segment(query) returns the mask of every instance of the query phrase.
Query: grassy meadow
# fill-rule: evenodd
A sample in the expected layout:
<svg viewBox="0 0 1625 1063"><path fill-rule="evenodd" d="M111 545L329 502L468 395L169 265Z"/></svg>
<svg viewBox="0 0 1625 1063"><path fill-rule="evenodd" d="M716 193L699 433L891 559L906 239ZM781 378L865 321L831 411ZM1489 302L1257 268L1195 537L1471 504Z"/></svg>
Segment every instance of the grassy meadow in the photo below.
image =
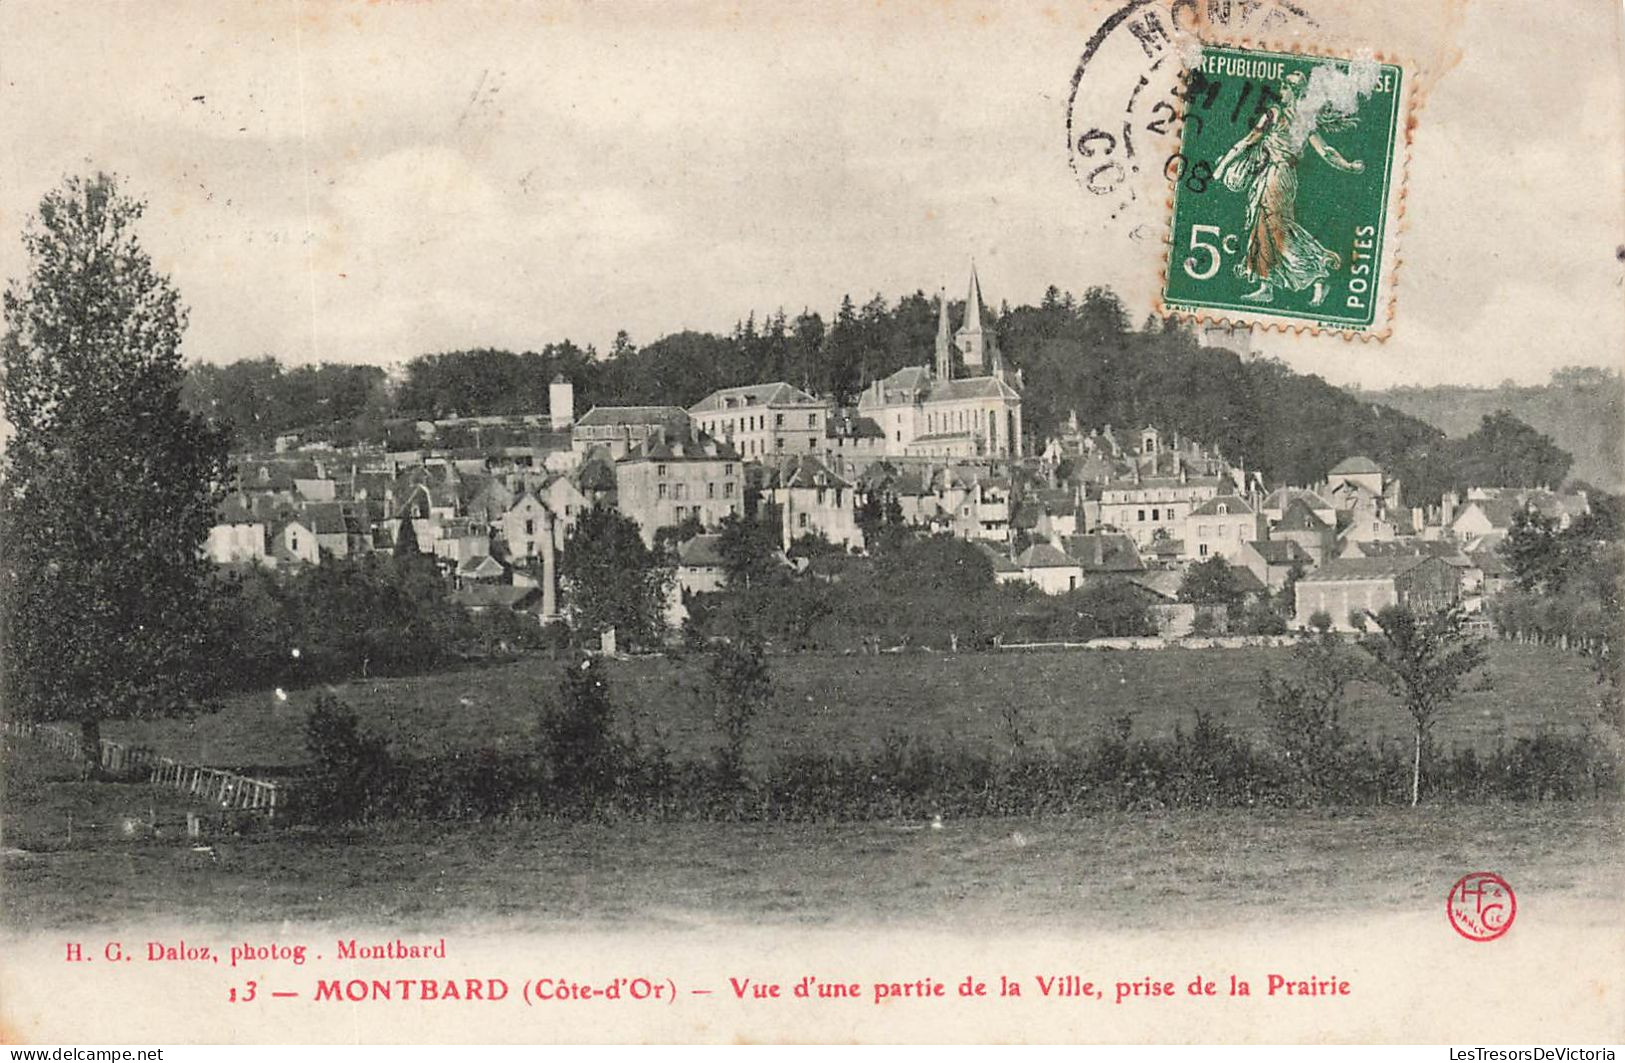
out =
<svg viewBox="0 0 1625 1063"><path fill-rule="evenodd" d="M1263 737L1264 723L1256 707L1260 675L1293 667L1289 648L1219 650L1005 652L1001 654L804 655L770 658L774 696L755 724L749 754L758 763L787 752L873 749L892 731L940 748L996 751L1005 747L1005 706L1018 706L1029 749L1045 750L1091 742L1119 716L1129 714L1139 737L1166 736L1203 709L1247 737ZM328 687L356 710L365 725L387 735L398 753L410 756L473 748L524 750L535 744L537 711L557 686L557 663L535 658L415 677L359 681ZM1489 663L1445 711L1435 733L1444 748L1470 746L1483 751L1544 729L1574 735L1596 718L1596 686L1583 660L1554 648L1493 642ZM103 735L193 762L269 774L304 763L303 721L321 688L292 690L285 702L269 691L235 697L217 714L190 719L108 723ZM623 726L667 746L678 759L705 757L718 741L716 725L694 701L704 662L691 658L613 661L608 676ZM1390 695L1373 685L1352 687L1346 724L1360 742L1408 741L1408 719Z"/></svg>
<svg viewBox="0 0 1625 1063"><path fill-rule="evenodd" d="M78 782L71 761L7 739L0 924L15 929L125 923L184 914L189 923L306 922L432 929L449 921L510 922L516 930L629 925L677 928L715 923L833 926L873 923L947 931L1196 926L1433 906L1443 887L1466 868L1493 867L1516 882L1521 895L1613 901L1625 864L1625 821L1617 804L1590 801L1330 810L1215 810L1045 818L946 820L939 829L920 823L792 824L515 821L456 824L397 823L344 831L263 831L209 839L209 852L197 852L179 835L184 808L157 800L158 835L120 827L152 813L152 787ZM69 845L63 830L70 808L80 826Z"/></svg>
<svg viewBox="0 0 1625 1063"><path fill-rule="evenodd" d="M292 920L433 927L448 919L511 922L517 929L629 924L678 927L725 923L873 924L945 929L1162 926L1252 918L1310 918L1341 910L1413 909L1466 868L1492 866L1531 890L1586 899L1611 898L1625 866L1625 819L1614 801L1439 803L1408 807L1197 809L914 822L792 823L499 820L457 823L390 822L350 829L248 829L212 822L200 850L184 837L185 813L206 807L148 785L78 782L74 763L28 739L7 738L0 777L0 924L32 929L174 916L228 922ZM940 748L1002 749L1002 707L1018 703L1032 749L1089 742L1126 712L1141 736L1168 735L1201 707L1251 737L1263 733L1256 703L1260 672L1291 667L1286 649L1138 652L1068 652L860 657L802 655L771 660L776 690L753 735L751 754L873 749L889 731L917 736ZM334 689L405 756L462 748L529 749L535 741L535 714L557 680L554 662L536 659L425 676L350 683ZM1480 681L1447 710L1437 733L1444 744L1484 749L1547 729L1578 734L1594 719L1596 690L1583 661L1552 649L1495 643ZM319 690L300 689L283 702L268 693L236 698L221 713L196 719L108 724L105 733L185 759L273 774L304 762L303 719ZM716 742L715 726L693 702L701 660L614 661L609 679L625 725L667 743L677 757L706 757ZM1361 685L1351 692L1348 724L1360 740L1404 739L1405 717L1385 692Z"/></svg>

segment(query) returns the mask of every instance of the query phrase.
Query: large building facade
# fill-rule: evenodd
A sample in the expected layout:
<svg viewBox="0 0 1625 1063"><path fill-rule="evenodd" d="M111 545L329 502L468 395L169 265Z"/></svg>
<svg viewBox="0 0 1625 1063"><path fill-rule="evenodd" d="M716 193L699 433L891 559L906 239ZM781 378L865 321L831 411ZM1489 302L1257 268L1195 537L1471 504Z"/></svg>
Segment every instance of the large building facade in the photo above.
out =
<svg viewBox="0 0 1625 1063"><path fill-rule="evenodd" d="M994 335L983 326L983 308L978 278L972 269L964 321L956 332L951 332L946 292L941 297L933 366L906 367L867 387L858 401L859 414L874 421L884 434L887 454L899 456L944 457L1019 457L1023 454L1020 381L1006 370ZM955 376L954 359L957 352L967 375Z"/></svg>
<svg viewBox="0 0 1625 1063"><path fill-rule="evenodd" d="M687 411L695 426L712 437L730 445L746 460L762 460L789 454L817 454L824 448L828 409L822 401L787 383L775 383L725 388L712 393Z"/></svg>
<svg viewBox="0 0 1625 1063"><path fill-rule="evenodd" d="M695 429L674 437L657 431L614 465L619 510L638 523L646 544L653 545L655 533L663 527L680 525L692 517L704 528L713 528L725 517L743 513L744 483L740 456L734 448Z"/></svg>

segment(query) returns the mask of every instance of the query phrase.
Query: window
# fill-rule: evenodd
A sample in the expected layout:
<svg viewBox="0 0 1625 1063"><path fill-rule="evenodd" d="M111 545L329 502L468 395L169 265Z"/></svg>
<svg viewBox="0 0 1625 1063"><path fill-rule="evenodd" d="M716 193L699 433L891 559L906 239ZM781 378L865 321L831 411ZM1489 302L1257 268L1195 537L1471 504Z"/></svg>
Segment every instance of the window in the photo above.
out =
<svg viewBox="0 0 1625 1063"><path fill-rule="evenodd" d="M775 427L782 429L785 423L785 416L782 412L775 415Z"/></svg>
<svg viewBox="0 0 1625 1063"><path fill-rule="evenodd" d="M1158 521L1160 518L1160 514L1158 509L1154 508L1153 507L1151 519L1154 521Z"/></svg>
<svg viewBox="0 0 1625 1063"><path fill-rule="evenodd" d="M724 465L723 473L725 477L731 477L733 474L733 465L730 463Z"/></svg>
<svg viewBox="0 0 1625 1063"><path fill-rule="evenodd" d="M723 488L723 496L726 498L730 498L733 496L734 486L733 482L729 481L724 483Z"/></svg>
<svg viewBox="0 0 1625 1063"><path fill-rule="evenodd" d="M297 532L290 532L290 550L293 552L298 552L299 548L299 540Z"/></svg>
<svg viewBox="0 0 1625 1063"><path fill-rule="evenodd" d="M661 464L657 466L657 476L664 477L668 475L668 466Z"/></svg>
<svg viewBox="0 0 1625 1063"><path fill-rule="evenodd" d="M535 523L534 519L527 519L525 522L524 532L526 536L535 535Z"/></svg>
<svg viewBox="0 0 1625 1063"><path fill-rule="evenodd" d="M708 481L706 485L706 498L715 498L715 483Z"/></svg>
<svg viewBox="0 0 1625 1063"><path fill-rule="evenodd" d="M1199 555L1204 558L1208 556L1209 550L1208 544L1204 543L1199 545Z"/></svg>
<svg viewBox="0 0 1625 1063"><path fill-rule="evenodd" d="M667 486L664 482L657 485L657 498L662 500L667 498Z"/></svg>
<svg viewBox="0 0 1625 1063"><path fill-rule="evenodd" d="M803 529L807 527L809 522L808 514L804 513L800 513L798 516L798 526Z"/></svg>
<svg viewBox="0 0 1625 1063"><path fill-rule="evenodd" d="M780 450L784 449L784 441L782 437L775 437L775 449Z"/></svg>
<svg viewBox="0 0 1625 1063"><path fill-rule="evenodd" d="M673 485L673 491L672 495L673 499L683 499L685 496L685 484L681 483L677 483Z"/></svg>
<svg viewBox="0 0 1625 1063"><path fill-rule="evenodd" d="M1228 506L1224 503L1219 503L1216 508L1217 515L1228 515Z"/></svg>
<svg viewBox="0 0 1625 1063"><path fill-rule="evenodd" d="M817 425L817 417L819 416L816 413L808 415L808 427L816 429Z"/></svg>
<svg viewBox="0 0 1625 1063"><path fill-rule="evenodd" d="M1146 511L1143 509L1137 509L1137 520L1143 523L1146 519Z"/></svg>

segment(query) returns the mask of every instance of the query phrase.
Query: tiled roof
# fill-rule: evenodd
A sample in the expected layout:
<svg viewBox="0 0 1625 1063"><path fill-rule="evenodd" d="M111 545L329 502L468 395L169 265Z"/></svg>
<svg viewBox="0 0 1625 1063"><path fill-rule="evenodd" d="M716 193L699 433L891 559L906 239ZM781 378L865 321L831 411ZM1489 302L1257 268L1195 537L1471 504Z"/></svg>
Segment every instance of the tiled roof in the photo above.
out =
<svg viewBox="0 0 1625 1063"><path fill-rule="evenodd" d="M1330 510L1334 508L1330 503L1314 491L1301 488L1283 487L1275 490L1266 497L1262 509L1284 511L1295 501L1301 501L1311 510Z"/></svg>
<svg viewBox="0 0 1625 1063"><path fill-rule="evenodd" d="M1302 498L1292 500L1286 507L1275 529L1283 531L1323 531L1332 527L1317 515Z"/></svg>
<svg viewBox="0 0 1625 1063"><path fill-rule="evenodd" d="M1488 499L1472 501L1463 506L1456 519L1459 521L1469 509L1476 507L1480 510L1493 528L1500 529L1510 528L1518 507L1516 503L1508 499Z"/></svg>
<svg viewBox="0 0 1625 1063"><path fill-rule="evenodd" d="M783 464L771 469L768 481L769 486L800 489L807 489L827 487L834 488L850 488L852 483L834 473L818 457L807 455L795 455L788 458Z"/></svg>
<svg viewBox="0 0 1625 1063"><path fill-rule="evenodd" d="M1253 513L1251 506L1241 497L1233 495L1218 495L1207 500L1191 511L1190 516L1249 515ZM1221 513L1219 506L1225 506L1225 511Z"/></svg>
<svg viewBox="0 0 1625 1063"><path fill-rule="evenodd" d="M1040 542L1030 546L1015 559L1017 565L1023 569L1038 568L1079 568L1079 563L1046 542Z"/></svg>
<svg viewBox="0 0 1625 1063"><path fill-rule="evenodd" d="M574 423L578 427L632 425L641 426L652 426L686 423L688 416L686 411L677 406L595 406Z"/></svg>
<svg viewBox="0 0 1625 1063"><path fill-rule="evenodd" d="M680 565L690 567L722 567L726 564L719 547L723 536L716 534L699 534L680 544L677 551Z"/></svg>
<svg viewBox="0 0 1625 1063"><path fill-rule="evenodd" d="M827 438L870 438L885 439L885 433L879 424L871 418L843 412L826 418L825 433Z"/></svg>
<svg viewBox="0 0 1625 1063"><path fill-rule="evenodd" d="M878 382L886 403L905 402L945 402L976 398L995 398L1020 399L1020 394L1009 384L992 376L975 376L944 380L937 379L930 370L919 366L907 366Z"/></svg>
<svg viewBox="0 0 1625 1063"><path fill-rule="evenodd" d="M500 561L489 555L464 557L458 564L455 575L464 578L495 578L503 575L506 571Z"/></svg>
<svg viewBox="0 0 1625 1063"><path fill-rule="evenodd" d="M775 405L822 405L818 399L804 391L784 382L718 389L688 409L693 414ZM728 400L733 400L734 405L728 405Z"/></svg>
<svg viewBox="0 0 1625 1063"><path fill-rule="evenodd" d="M1289 565L1295 562L1306 563L1310 561L1309 556L1298 543L1292 540L1266 540L1252 542L1248 544L1269 564Z"/></svg>
<svg viewBox="0 0 1625 1063"><path fill-rule="evenodd" d="M1363 456L1352 456L1341 461L1331 469L1329 475L1363 474L1382 473L1382 468L1370 458Z"/></svg>
<svg viewBox="0 0 1625 1063"><path fill-rule="evenodd" d="M1037 492L1037 502L1044 512L1052 516L1061 516L1077 514L1077 499L1074 491L1063 489L1043 489Z"/></svg>
<svg viewBox="0 0 1625 1063"><path fill-rule="evenodd" d="M239 494L232 494L226 498L219 508L217 523L222 524L239 524L258 523L262 519L254 513L243 496Z"/></svg>
<svg viewBox="0 0 1625 1063"><path fill-rule="evenodd" d="M1009 384L995 377L966 377L933 383L926 401L955 401L972 398L996 398L1019 399L1021 395Z"/></svg>
<svg viewBox="0 0 1625 1063"><path fill-rule="evenodd" d="M1318 569L1304 576L1303 582L1332 582L1391 578L1403 574L1430 559L1414 556L1409 557L1341 558L1326 562Z"/></svg>
<svg viewBox="0 0 1625 1063"><path fill-rule="evenodd" d="M906 366L883 378L881 384L886 390L897 389L916 389L925 387L933 381L933 371L921 366Z"/></svg>
<svg viewBox="0 0 1625 1063"><path fill-rule="evenodd" d="M1021 573L1022 567L1003 553L993 549L985 544L979 544L980 548L988 555L995 573L1004 573L1008 574Z"/></svg>
<svg viewBox="0 0 1625 1063"><path fill-rule="evenodd" d="M730 444L719 441L702 431L695 429L690 432L672 433L658 431L629 450L622 462L653 461L739 461L738 451Z"/></svg>
<svg viewBox="0 0 1625 1063"><path fill-rule="evenodd" d="M316 534L343 534L346 530L345 514L341 505L335 501L326 503L310 503L301 507L302 522Z"/></svg>
<svg viewBox="0 0 1625 1063"><path fill-rule="evenodd" d="M1169 601L1177 600L1180 587L1183 583L1184 573L1170 569L1160 569L1129 577L1130 582L1150 591L1159 597Z"/></svg>
<svg viewBox="0 0 1625 1063"><path fill-rule="evenodd" d="M1062 546L1066 554L1088 572L1142 572L1144 567L1134 543L1127 535L1097 532L1088 534L1069 536L1062 538Z"/></svg>
<svg viewBox="0 0 1625 1063"><path fill-rule="evenodd" d="M1363 557L1439 557L1448 561L1460 558L1461 553L1459 545L1450 541L1404 539L1399 540L1360 542L1356 546Z"/></svg>

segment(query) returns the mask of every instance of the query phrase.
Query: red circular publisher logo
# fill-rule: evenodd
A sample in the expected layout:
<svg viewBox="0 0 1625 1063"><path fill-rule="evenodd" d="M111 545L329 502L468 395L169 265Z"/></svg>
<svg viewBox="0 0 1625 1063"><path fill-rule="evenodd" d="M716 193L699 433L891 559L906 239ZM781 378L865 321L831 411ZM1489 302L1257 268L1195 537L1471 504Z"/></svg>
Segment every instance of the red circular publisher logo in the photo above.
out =
<svg viewBox="0 0 1625 1063"><path fill-rule="evenodd" d="M1516 896L1510 885L1498 875L1487 872L1474 872L1463 876L1451 889L1447 898L1447 913L1452 927L1463 937L1473 941L1492 941L1504 935L1511 927L1516 915Z"/></svg>

